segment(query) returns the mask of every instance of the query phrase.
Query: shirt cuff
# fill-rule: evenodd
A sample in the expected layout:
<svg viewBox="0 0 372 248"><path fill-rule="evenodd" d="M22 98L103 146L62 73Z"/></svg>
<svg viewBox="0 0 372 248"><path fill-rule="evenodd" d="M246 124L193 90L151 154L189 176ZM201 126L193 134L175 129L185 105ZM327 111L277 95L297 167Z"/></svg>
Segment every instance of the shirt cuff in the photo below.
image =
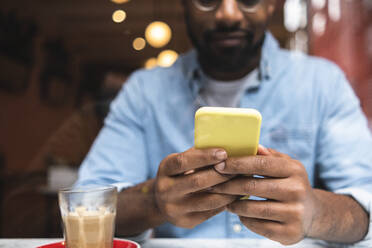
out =
<svg viewBox="0 0 372 248"><path fill-rule="evenodd" d="M117 183L111 184L111 185L116 187L118 192L120 192L125 189L130 187L134 186L134 184L126 182L119 182Z"/></svg>
<svg viewBox="0 0 372 248"><path fill-rule="evenodd" d="M372 193L360 188L345 188L337 190L333 193L348 195L352 197L367 211L368 215L371 216L372 204ZM372 220L369 216L369 224L368 231L364 239L352 245L348 246L349 247L372 247Z"/></svg>

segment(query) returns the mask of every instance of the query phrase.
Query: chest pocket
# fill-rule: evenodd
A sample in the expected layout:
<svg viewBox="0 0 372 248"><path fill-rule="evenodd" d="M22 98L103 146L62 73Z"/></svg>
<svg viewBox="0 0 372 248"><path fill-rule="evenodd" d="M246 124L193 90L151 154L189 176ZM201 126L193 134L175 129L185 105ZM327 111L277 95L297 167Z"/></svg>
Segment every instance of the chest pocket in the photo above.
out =
<svg viewBox="0 0 372 248"><path fill-rule="evenodd" d="M277 127L266 128L262 128L261 132L261 136L260 143L267 147L272 148L280 152L287 154L293 158L299 160L306 160L313 156L314 150L315 130L310 127L295 127L275 126Z"/></svg>

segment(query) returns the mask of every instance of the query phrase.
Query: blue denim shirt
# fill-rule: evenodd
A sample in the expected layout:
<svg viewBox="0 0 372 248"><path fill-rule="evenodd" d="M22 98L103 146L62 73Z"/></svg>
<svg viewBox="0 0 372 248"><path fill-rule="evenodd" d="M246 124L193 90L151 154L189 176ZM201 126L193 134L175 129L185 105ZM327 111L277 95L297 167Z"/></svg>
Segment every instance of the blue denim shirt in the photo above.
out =
<svg viewBox="0 0 372 248"><path fill-rule="evenodd" d="M368 212L371 208L372 176L372 138L358 100L341 70L333 64L323 59L311 57L303 54L290 52L280 49L277 41L267 32L264 44L257 82L244 91L239 107L254 108L260 111L263 117L260 141L264 146L276 149L302 162L306 168L311 186L351 195L361 203ZM180 57L172 67L149 70L141 70L134 72L112 104L110 112L100 133L80 169L77 185L102 184L114 184L122 188L140 183L156 176L159 164L167 155L184 151L193 146L195 111L204 104L200 99L198 91L204 86L195 50ZM168 223L155 228L155 236L162 237L207 238L231 238L260 237L241 225L238 216L227 212L223 212L192 229L180 228Z"/></svg>

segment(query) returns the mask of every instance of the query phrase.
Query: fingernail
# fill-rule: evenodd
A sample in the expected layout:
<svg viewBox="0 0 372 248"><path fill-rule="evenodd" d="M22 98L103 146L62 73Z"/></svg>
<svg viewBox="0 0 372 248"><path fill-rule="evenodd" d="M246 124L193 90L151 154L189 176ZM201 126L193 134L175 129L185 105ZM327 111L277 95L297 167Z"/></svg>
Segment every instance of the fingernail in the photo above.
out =
<svg viewBox="0 0 372 248"><path fill-rule="evenodd" d="M194 170L188 170L190 171L186 171L184 174L184 175L188 175L193 173L196 171Z"/></svg>
<svg viewBox="0 0 372 248"><path fill-rule="evenodd" d="M264 153L269 154L270 153L268 149L264 146L260 144L259 145L259 146Z"/></svg>
<svg viewBox="0 0 372 248"><path fill-rule="evenodd" d="M220 162L222 163L219 163L215 165L215 169L219 171L223 171L225 167L225 162Z"/></svg>
<svg viewBox="0 0 372 248"><path fill-rule="evenodd" d="M227 158L227 153L225 151L221 150L220 150L218 151L217 151L215 155L218 160L223 160Z"/></svg>

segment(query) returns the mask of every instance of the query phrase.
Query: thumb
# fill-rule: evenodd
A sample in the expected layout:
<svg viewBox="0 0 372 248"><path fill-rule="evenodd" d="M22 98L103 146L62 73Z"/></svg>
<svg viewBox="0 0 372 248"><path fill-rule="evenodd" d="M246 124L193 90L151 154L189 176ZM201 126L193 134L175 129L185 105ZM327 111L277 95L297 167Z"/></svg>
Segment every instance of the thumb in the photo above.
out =
<svg viewBox="0 0 372 248"><path fill-rule="evenodd" d="M270 155L271 153L267 148L260 144L259 144L258 148L257 155Z"/></svg>

